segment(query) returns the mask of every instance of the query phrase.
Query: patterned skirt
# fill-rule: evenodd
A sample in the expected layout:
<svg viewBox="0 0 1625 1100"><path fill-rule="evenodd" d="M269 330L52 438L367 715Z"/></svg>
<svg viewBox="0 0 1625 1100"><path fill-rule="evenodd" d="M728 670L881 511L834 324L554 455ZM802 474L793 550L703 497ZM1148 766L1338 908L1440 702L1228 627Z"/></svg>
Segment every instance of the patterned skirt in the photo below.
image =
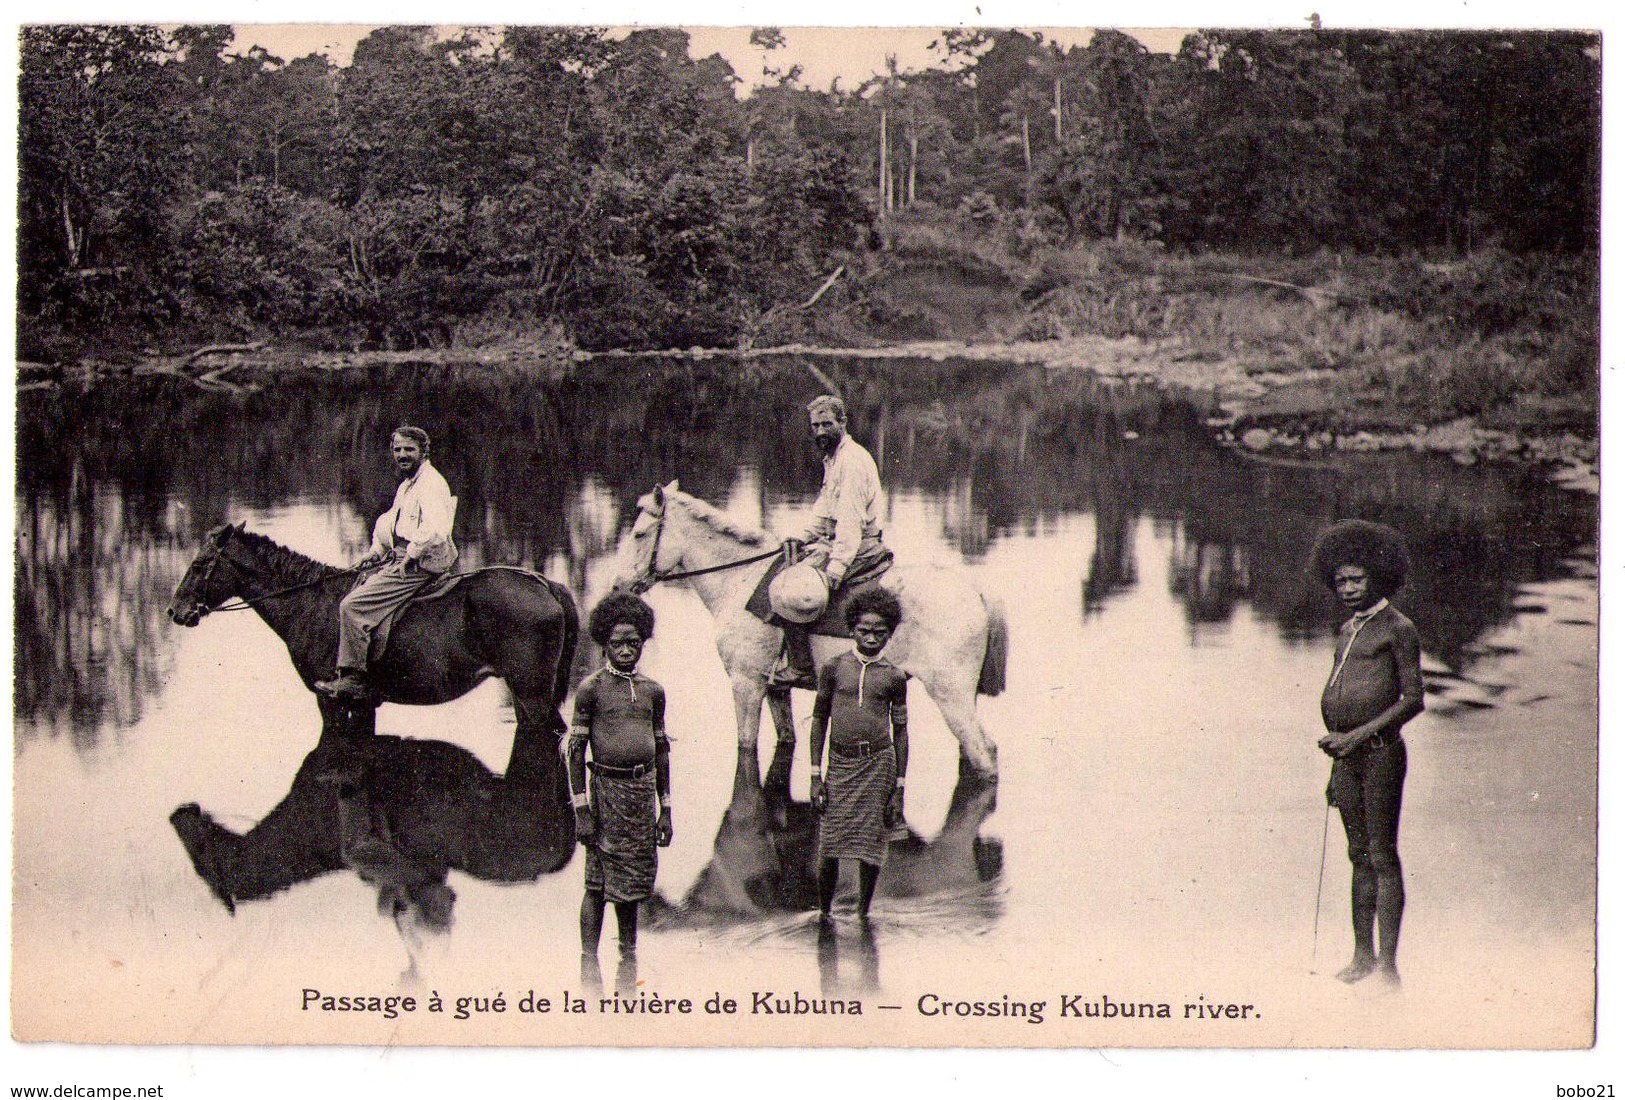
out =
<svg viewBox="0 0 1625 1100"><path fill-rule="evenodd" d="M588 891L601 891L609 902L643 901L652 895L657 866L655 778L652 771L638 778L619 778L593 773L590 784L592 808L597 827L596 839L586 850L585 885Z"/></svg>
<svg viewBox="0 0 1625 1100"><path fill-rule="evenodd" d="M889 747L858 760L830 752L826 783L828 803L820 824L819 860L846 858L858 859L877 866L883 863L887 847L884 812L895 788L896 770L894 751Z"/></svg>

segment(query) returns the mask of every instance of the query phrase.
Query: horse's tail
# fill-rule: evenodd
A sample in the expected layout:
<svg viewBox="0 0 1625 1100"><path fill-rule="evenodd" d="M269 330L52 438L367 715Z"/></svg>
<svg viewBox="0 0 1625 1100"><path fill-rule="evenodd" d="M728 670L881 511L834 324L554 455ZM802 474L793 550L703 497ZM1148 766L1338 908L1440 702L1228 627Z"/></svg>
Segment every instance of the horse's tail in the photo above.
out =
<svg viewBox="0 0 1625 1100"><path fill-rule="evenodd" d="M988 616L987 639L977 687L977 694L997 697L1006 687L1006 670L1009 647L1008 627L1002 603L984 592L981 597Z"/></svg>
<svg viewBox="0 0 1625 1100"><path fill-rule="evenodd" d="M553 680L553 700L555 708L561 707L571 687L571 677L579 634L580 623L577 606L569 590L565 585L547 578L543 578L560 604L562 616L562 630L561 645Z"/></svg>

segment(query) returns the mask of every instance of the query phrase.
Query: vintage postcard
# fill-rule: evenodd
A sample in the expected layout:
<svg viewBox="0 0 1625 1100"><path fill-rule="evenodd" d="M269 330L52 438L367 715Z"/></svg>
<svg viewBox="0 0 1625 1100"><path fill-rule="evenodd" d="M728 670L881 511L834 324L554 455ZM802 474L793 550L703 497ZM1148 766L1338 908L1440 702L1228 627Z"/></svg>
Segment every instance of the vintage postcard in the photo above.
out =
<svg viewBox="0 0 1625 1100"><path fill-rule="evenodd" d="M37 23L18 29L13 813L10 996L13 1049L307 1047L355 1048L534 1047L1595 1051L1599 1024L1599 899L1603 38L1599 23L1489 30L1286 27L855 26ZM1543 1075L1537 1095L1612 1095L1610 1082ZM134 1088L143 1062L93 1061Z"/></svg>

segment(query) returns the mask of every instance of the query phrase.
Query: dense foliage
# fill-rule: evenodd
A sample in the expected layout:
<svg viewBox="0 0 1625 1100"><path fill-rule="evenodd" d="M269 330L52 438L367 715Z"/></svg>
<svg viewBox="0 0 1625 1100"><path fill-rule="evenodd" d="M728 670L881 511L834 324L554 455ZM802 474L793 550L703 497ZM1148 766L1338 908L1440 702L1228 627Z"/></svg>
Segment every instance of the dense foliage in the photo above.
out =
<svg viewBox="0 0 1625 1100"><path fill-rule="evenodd" d="M229 27L26 26L20 80L19 333L24 357L57 357L116 336L135 342L301 333L329 346L400 348L542 338L588 346L728 345L793 331L800 303L840 264L864 268L877 223L906 209L943 212L1045 243L1134 239L1187 248L1463 253L1493 245L1512 254L1595 252L1600 218L1600 47L1596 36L1575 33L1199 31L1172 57L1109 30L1065 52L1035 33L954 31L941 38L942 66L889 72L853 89L812 90L771 64L783 35L765 28L752 37L768 56L767 84L741 99L736 75L720 57L691 59L683 31L524 27L445 36L423 28L380 28L360 43L350 64L233 52Z"/></svg>

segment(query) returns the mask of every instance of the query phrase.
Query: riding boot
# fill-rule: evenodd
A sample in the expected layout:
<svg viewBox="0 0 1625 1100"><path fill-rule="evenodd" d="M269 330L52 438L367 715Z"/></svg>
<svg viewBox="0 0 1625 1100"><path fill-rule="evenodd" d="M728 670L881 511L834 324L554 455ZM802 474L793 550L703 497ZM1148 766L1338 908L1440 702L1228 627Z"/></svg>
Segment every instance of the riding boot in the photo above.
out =
<svg viewBox="0 0 1625 1100"><path fill-rule="evenodd" d="M816 675L813 663L810 638L806 630L791 623L783 626L784 642L779 659L768 676L769 689L803 688L809 690L816 690Z"/></svg>
<svg viewBox="0 0 1625 1100"><path fill-rule="evenodd" d="M341 668L334 679L316 682L313 687L324 694L337 699L364 700L368 698L368 689L361 670L350 668Z"/></svg>

